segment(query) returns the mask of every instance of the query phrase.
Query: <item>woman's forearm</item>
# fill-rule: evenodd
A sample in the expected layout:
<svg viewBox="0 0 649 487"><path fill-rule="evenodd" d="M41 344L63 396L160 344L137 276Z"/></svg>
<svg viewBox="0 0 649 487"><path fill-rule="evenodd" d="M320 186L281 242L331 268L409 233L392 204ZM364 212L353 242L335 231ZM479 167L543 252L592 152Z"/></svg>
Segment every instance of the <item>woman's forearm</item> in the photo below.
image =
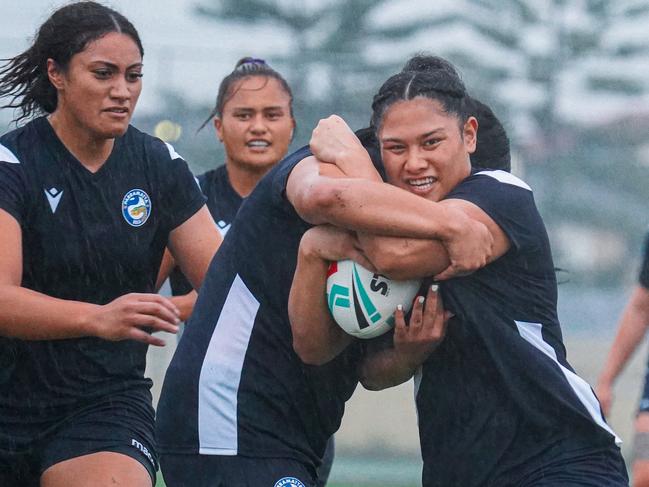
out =
<svg viewBox="0 0 649 487"><path fill-rule="evenodd" d="M330 315L326 301L326 277L328 262L307 250L301 245L294 277L289 299L289 315L293 336L293 347L304 363L318 365L328 362L341 352L353 339L337 326Z"/></svg>
<svg viewBox="0 0 649 487"><path fill-rule="evenodd" d="M617 377L621 372L631 356L641 342L646 332L649 325L649 290L642 287L638 286L632 295L624 311L620 321L617 334L610 351L598 382L604 384L612 385Z"/></svg>
<svg viewBox="0 0 649 487"><path fill-rule="evenodd" d="M1 285L0 290L0 335L28 340L40 340L73 338L91 335L95 334L92 321L87 318L99 307L93 304L54 298L23 287L11 285Z"/></svg>

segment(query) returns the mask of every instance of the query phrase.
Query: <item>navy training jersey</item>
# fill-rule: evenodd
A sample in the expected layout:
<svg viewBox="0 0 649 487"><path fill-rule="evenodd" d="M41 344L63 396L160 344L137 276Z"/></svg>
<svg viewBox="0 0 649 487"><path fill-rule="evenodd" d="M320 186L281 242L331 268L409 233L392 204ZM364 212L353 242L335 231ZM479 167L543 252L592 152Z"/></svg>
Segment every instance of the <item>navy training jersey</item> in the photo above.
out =
<svg viewBox="0 0 649 487"><path fill-rule="evenodd" d="M100 304L105 304L122 295L133 292L154 292L155 281L169 233L199 210L204 203L204 198L186 164L170 146L130 126L123 136L116 138L112 152L102 167L95 173L90 172L67 150L45 118L38 118L0 138L0 207L18 220L22 233L23 270L22 286L56 298ZM42 341L30 341L0 337L0 431L5 432L8 424L59 418L97 397L133 387L150 388L150 380L143 378L147 345L131 340L112 342L95 337Z"/></svg>
<svg viewBox="0 0 649 487"><path fill-rule="evenodd" d="M509 476L525 475L525 469L538 468L538 461L549 461L567 453L601 448L617 439L604 420L597 400L589 385L574 373L567 360L556 310L557 294L555 274L547 233L535 205L531 189L521 180L505 171L487 171L474 172L454 189L446 198L467 200L481 208L501 227L512 245L505 255L469 276L452 279L441 284L441 290L445 308L456 314L448 325L446 338L422 366L416 377L416 398L424 463L423 482L424 487L460 485L464 487L492 485L518 485L519 478L512 482Z"/></svg>
<svg viewBox="0 0 649 487"><path fill-rule="evenodd" d="M198 176L197 180L201 189L207 200L207 205L220 233L224 237L229 229L243 200L243 199L234 189L230 183L226 166L223 165ZM169 277L171 289L173 295L184 295L190 292L193 288L177 266L172 271Z"/></svg>
<svg viewBox="0 0 649 487"><path fill-rule="evenodd" d="M288 297L293 277L300 239L310 225L301 219L285 196L286 183L291 170L300 160L309 155L307 147L289 156L270 171L244 201L208 271L193 312L166 375L157 413L158 444L161 452L258 457L292 458L314 466L318 465L328 439L339 427L346 401L357 386L358 345L354 344L330 363L320 367L303 365L292 348L292 337L288 315Z"/></svg>
<svg viewBox="0 0 649 487"><path fill-rule="evenodd" d="M642 265L639 276L639 283L643 288L649 289L649 233L645 238L643 253L643 258Z"/></svg>

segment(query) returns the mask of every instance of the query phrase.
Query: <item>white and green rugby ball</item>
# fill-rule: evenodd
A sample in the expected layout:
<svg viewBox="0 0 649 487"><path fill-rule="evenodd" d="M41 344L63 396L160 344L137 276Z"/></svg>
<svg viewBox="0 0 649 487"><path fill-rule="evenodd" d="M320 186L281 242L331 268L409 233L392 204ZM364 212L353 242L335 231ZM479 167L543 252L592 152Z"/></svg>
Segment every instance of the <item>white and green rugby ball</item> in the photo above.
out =
<svg viewBox="0 0 649 487"><path fill-rule="evenodd" d="M370 271L349 259L331 263L328 271L327 284L327 303L332 316L338 325L347 333L358 338L367 339L379 336L385 333L394 326L394 315L397 305L402 304L405 312L409 311L422 282L418 280L402 281L396 281Z"/></svg>

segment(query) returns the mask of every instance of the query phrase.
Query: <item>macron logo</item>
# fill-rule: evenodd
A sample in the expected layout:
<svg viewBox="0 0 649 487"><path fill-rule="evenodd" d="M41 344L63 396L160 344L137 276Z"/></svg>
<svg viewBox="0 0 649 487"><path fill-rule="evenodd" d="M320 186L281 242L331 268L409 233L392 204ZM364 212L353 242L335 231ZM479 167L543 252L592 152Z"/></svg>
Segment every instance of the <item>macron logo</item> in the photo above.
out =
<svg viewBox="0 0 649 487"><path fill-rule="evenodd" d="M59 190L53 187L52 188L43 190L47 198L53 214L55 213L58 206L64 190Z"/></svg>
<svg viewBox="0 0 649 487"><path fill-rule="evenodd" d="M154 466L155 468L155 463L151 453L149 451L147 447L146 447L140 442L135 439L131 439L131 446L136 448L142 452Z"/></svg>

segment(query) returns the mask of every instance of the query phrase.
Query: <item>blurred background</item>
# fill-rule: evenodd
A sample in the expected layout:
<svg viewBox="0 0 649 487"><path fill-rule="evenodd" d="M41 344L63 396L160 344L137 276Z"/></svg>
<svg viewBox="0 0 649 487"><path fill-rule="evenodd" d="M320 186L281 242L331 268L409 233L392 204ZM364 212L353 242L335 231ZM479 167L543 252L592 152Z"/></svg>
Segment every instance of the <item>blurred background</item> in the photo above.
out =
<svg viewBox="0 0 649 487"><path fill-rule="evenodd" d="M424 51L448 58L459 67L472 94L492 106L511 136L515 173L531 185L551 238L559 280L559 308L571 364L593 385L614 334L616 322L637 278L642 241L647 228L649 168L649 41L649 1L643 0L365 0L114 0L105 3L123 12L139 30L145 47L145 85L133 124L172 143L197 174L222 163L223 154L210 125L196 133L213 106L219 82L242 56L262 57L286 77L294 90L297 128L293 149L306 143L317 120L334 112L344 117L355 129L368 124L372 93L415 52ZM358 390L351 402L342 429L337 436L337 456L331 479L332 485L419 486L420 464L412 384L379 393ZM0 17L0 57L7 58L25 49L38 27L62 1L25 0L4 3ZM629 459L633 416L644 373L645 345L619 381L611 423L625 442L623 450ZM159 385L176 340L170 337L168 348L151 353L150 373ZM9 131L14 113L0 110L1 132Z"/></svg>

